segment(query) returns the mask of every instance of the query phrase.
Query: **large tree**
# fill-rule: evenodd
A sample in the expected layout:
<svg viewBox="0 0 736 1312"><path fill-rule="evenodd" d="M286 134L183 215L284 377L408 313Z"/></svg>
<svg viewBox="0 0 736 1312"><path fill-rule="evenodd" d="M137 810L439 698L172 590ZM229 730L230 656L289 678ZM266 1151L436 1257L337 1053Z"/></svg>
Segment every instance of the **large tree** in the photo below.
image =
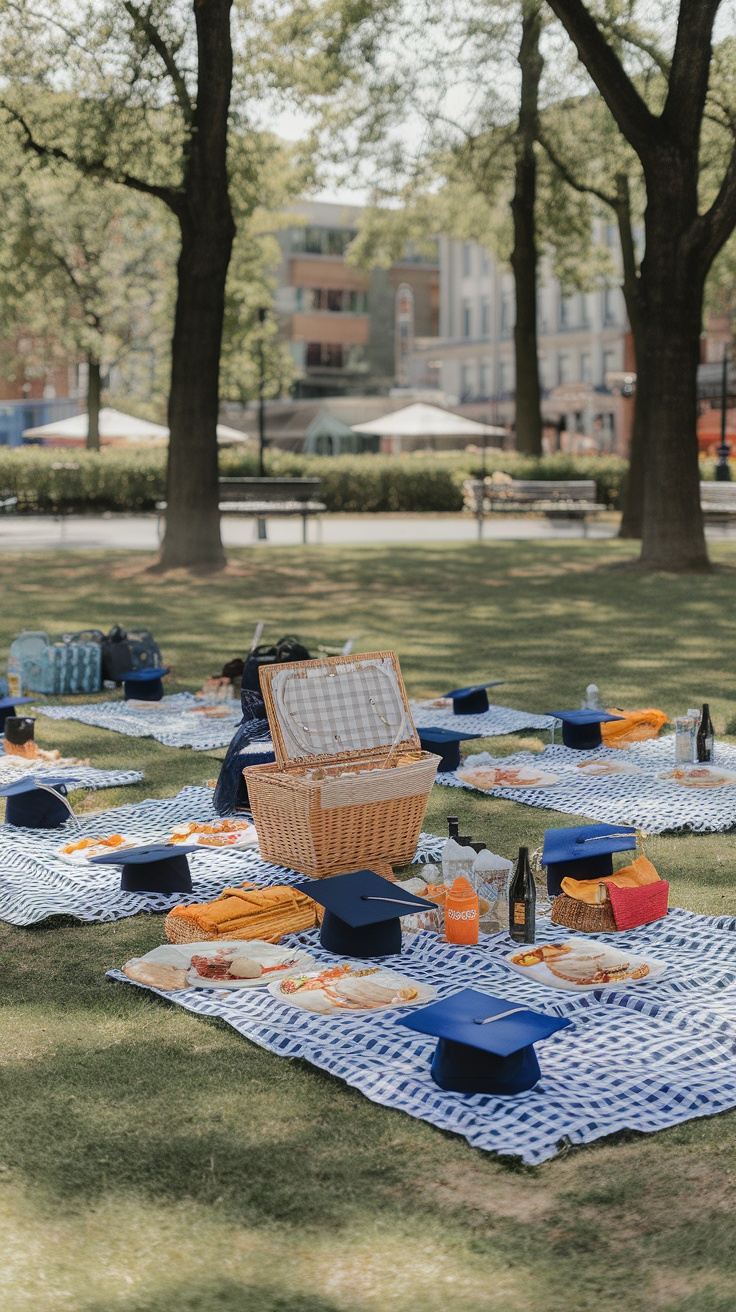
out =
<svg viewBox="0 0 736 1312"><path fill-rule="evenodd" d="M662 89L659 107L651 108L620 55L621 41L605 27L607 6L595 12L580 0L548 0L550 7L563 24L585 68L600 91L620 129L641 162L646 189L645 229L646 247L638 274L638 292L644 325L642 352L636 364L645 378L643 422L646 426L643 478L644 504L641 561L647 568L677 570L706 568L708 561L699 496L696 382L705 281L711 264L736 224L736 144L732 149L715 196L707 206L701 203L700 184L704 117L711 67L713 26L721 0L680 0L671 60L658 68Z"/></svg>

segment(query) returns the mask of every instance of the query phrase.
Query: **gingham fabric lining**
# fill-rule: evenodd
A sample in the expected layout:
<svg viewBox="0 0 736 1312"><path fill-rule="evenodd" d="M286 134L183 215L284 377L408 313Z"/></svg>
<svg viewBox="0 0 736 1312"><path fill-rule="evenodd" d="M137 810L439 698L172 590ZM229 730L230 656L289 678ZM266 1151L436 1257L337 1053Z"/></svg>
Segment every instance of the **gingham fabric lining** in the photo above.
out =
<svg viewBox="0 0 736 1312"><path fill-rule="evenodd" d="M696 832L716 832L736 826L736 784L709 790L690 789L676 783L659 779L656 775L674 768L674 734L663 738L639 743L626 750L603 748L590 752L579 752L560 745L549 746L540 754L521 752L498 760L485 753L469 756L465 762L507 767L531 765L560 775L559 783L543 788L491 788L490 794L532 806L590 818L601 822L633 825L650 834L687 828ZM631 762L639 767L642 773L587 777L579 768L581 762L598 760ZM716 746L716 764L736 773L736 747L718 742ZM437 774L436 782L445 786L474 788L454 773Z"/></svg>
<svg viewBox="0 0 736 1312"><path fill-rule="evenodd" d="M114 731L131 737L151 737L167 746L206 751L228 746L242 717L240 705L237 701L227 705L228 716L212 719L192 708L202 704L190 692L165 696L160 702L153 702L146 706L132 707L123 700L108 702L83 703L62 706L38 705L33 712L56 720L75 720L85 724Z"/></svg>
<svg viewBox="0 0 736 1312"><path fill-rule="evenodd" d="M48 775L57 776L67 776L77 782L80 788L99 789L129 785L141 782L144 778L143 772L132 770L104 770L89 766L75 765L63 758L58 761L29 761L13 755L6 755L0 750L0 786L12 783L22 778Z"/></svg>
<svg viewBox="0 0 736 1312"><path fill-rule="evenodd" d="M162 913L181 903L212 900L226 887L250 880L258 885L292 883L304 877L295 872L263 861L257 851L202 850L189 856L194 891L190 894L122 893L119 867L74 867L55 855L56 848L72 838L121 832L143 842L164 834L172 825L188 821L211 822L219 819L212 806L212 790L202 787L188 787L170 799L152 799L111 809L80 820L80 825L51 830L33 830L0 825L0 919L23 927L63 913L84 922L113 921L143 912ZM421 834L415 860L428 861L439 858L445 840L433 835Z"/></svg>
<svg viewBox="0 0 736 1312"><path fill-rule="evenodd" d="M404 739L411 734L411 724L403 706L394 664L384 658L341 665L318 665L303 672L286 669L276 672L271 684L276 711L289 758L295 760L314 755L389 747L396 740Z"/></svg>
<svg viewBox="0 0 736 1312"><path fill-rule="evenodd" d="M245 1037L279 1056L304 1059L346 1082L376 1102L464 1136L472 1146L537 1164L553 1157L562 1145L587 1143L625 1129L647 1133L736 1107L736 919L698 916L678 908L664 920L625 935L595 936L639 954L665 960L669 969L658 982L625 990L597 990L582 994L563 994L517 976L499 958L514 945L503 933L485 939L479 948L455 948L428 932L415 935L394 963L406 976L433 985L439 998L470 986L569 1020L574 1024L535 1046L543 1077L534 1089L511 1098L449 1093L438 1088L428 1074L435 1041L393 1023L406 1009L328 1017L302 1012L262 991L217 993L207 990L159 994L198 1015L223 1019ZM304 944L319 960L335 960L322 951L314 931L284 940ZM560 930L547 923L538 940L560 939ZM131 983L116 969L109 976Z"/></svg>
<svg viewBox="0 0 736 1312"><path fill-rule="evenodd" d="M551 731L556 723L553 717L533 714L491 704L486 712L468 715L455 715L451 708L434 708L423 706L416 702L410 702L412 718L417 728L440 728L451 729L483 737L501 736L529 729L546 730Z"/></svg>

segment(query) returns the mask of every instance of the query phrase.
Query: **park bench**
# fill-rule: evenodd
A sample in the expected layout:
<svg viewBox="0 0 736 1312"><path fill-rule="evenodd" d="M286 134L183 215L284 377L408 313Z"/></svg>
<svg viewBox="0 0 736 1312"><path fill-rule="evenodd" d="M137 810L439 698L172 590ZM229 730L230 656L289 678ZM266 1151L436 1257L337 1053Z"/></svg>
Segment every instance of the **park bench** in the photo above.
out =
<svg viewBox="0 0 736 1312"><path fill-rule="evenodd" d="M700 482L700 500L705 524L713 526L728 526L736 517L736 482Z"/></svg>
<svg viewBox="0 0 736 1312"><path fill-rule="evenodd" d="M219 510L221 514L247 516L257 520L257 538L266 539L266 518L273 516L288 516L301 515L303 523L303 542L307 543L307 521L310 516L319 516L326 511L326 505L317 499L321 486L320 478L278 477L224 477L219 479ZM156 508L159 518L159 537L166 508L166 502L156 502Z"/></svg>
<svg viewBox="0 0 736 1312"><path fill-rule="evenodd" d="M594 480L509 480L505 482L494 482L489 479L468 479L464 483L465 501L478 519L478 537L482 537L483 518L486 513L540 513L551 520L582 521L584 535L587 535L587 518L607 510L606 506L597 502L596 484Z"/></svg>

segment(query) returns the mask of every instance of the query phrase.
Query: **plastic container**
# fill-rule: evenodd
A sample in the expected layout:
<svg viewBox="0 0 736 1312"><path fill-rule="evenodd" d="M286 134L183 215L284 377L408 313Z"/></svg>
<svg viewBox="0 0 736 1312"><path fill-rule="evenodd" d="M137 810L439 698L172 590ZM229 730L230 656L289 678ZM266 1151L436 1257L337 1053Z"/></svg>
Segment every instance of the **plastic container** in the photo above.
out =
<svg viewBox="0 0 736 1312"><path fill-rule="evenodd" d="M476 855L472 848L450 837L445 844L442 856L442 881L449 889L457 878L463 877L470 881L472 876L473 868Z"/></svg>
<svg viewBox="0 0 736 1312"><path fill-rule="evenodd" d="M448 892L445 904L445 937L448 942L461 945L474 945L478 943L479 925L479 902L478 895L469 880L463 877L457 877Z"/></svg>
<svg viewBox="0 0 736 1312"><path fill-rule="evenodd" d="M504 858L484 849L476 857L473 870L472 883L479 897L479 929L485 933L496 933L505 927L508 919L508 890L510 877L513 867L511 862Z"/></svg>

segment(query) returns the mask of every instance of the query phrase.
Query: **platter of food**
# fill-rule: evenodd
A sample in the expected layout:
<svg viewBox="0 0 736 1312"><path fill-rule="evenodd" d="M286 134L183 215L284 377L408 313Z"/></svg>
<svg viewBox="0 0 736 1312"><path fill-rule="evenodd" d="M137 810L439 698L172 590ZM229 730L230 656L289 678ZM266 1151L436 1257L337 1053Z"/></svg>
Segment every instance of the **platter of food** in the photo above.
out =
<svg viewBox="0 0 736 1312"><path fill-rule="evenodd" d="M736 785L736 773L721 769L714 765L704 764L702 765L686 765L678 766L657 776L658 779L684 787L698 789L708 789L719 788Z"/></svg>
<svg viewBox="0 0 736 1312"><path fill-rule="evenodd" d="M594 989L639 986L659 980L666 970L666 963L582 938L547 944L532 945L505 955L504 960L508 966L522 976L556 989L580 992Z"/></svg>
<svg viewBox="0 0 736 1312"><path fill-rule="evenodd" d="M204 847L253 848L258 846L258 838L254 824L250 821L243 819L225 819L211 822L188 822L175 826L167 835L164 841L175 844L194 844Z"/></svg>
<svg viewBox="0 0 736 1312"><path fill-rule="evenodd" d="M140 958L134 958L123 967L123 973L132 980L165 991L170 991L195 987L218 990L251 989L265 986L276 980L284 980L294 974L312 970L316 964L314 958L301 948L285 948L259 940L226 940L160 946Z"/></svg>
<svg viewBox="0 0 736 1312"><path fill-rule="evenodd" d="M504 767L487 764L476 765L462 765L456 772L459 779L482 791L488 791L494 788L519 788L524 789L548 787L559 782L559 776L548 771L531 766Z"/></svg>
<svg viewBox="0 0 736 1312"><path fill-rule="evenodd" d="M268 987L273 996L298 1008L325 1015L334 1015L357 1011L372 1010L426 1003L434 997L434 990L430 987L382 967L361 966L358 962L342 962L310 973L296 974L289 979L274 980Z"/></svg>
<svg viewBox="0 0 736 1312"><path fill-rule="evenodd" d="M75 866L86 866L92 858L127 848L140 846L142 839L121 833L114 833L107 835L70 838L64 843L55 849L55 855L64 861Z"/></svg>

